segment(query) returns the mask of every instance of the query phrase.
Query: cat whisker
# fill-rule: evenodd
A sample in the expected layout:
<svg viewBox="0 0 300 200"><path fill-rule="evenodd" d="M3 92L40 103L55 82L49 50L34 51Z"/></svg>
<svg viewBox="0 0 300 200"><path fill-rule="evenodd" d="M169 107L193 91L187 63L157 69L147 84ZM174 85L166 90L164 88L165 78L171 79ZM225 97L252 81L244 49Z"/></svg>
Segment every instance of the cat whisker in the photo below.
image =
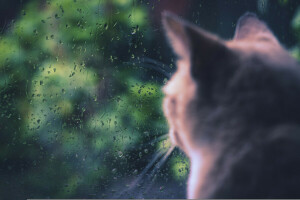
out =
<svg viewBox="0 0 300 200"><path fill-rule="evenodd" d="M153 170L151 174L153 175L155 173L155 169L159 169L164 163L173 151L175 147L176 146L171 146L162 158L158 163Z"/></svg>
<svg viewBox="0 0 300 200"><path fill-rule="evenodd" d="M164 163L167 159L174 149L174 146L169 147L171 148L163 148L156 152L149 163L138 176L135 180L132 181L128 188L127 188L118 194L115 198L119 198L123 196L126 192L132 191L137 187L142 185L141 181L144 179L145 175L148 177L144 183L150 181L150 180L160 168ZM167 138L169 136L166 134L156 138L156 142L158 140L160 141ZM154 167L149 175L147 175L147 172L153 167L154 165ZM148 186L150 187L153 185L151 184ZM157 162L157 164L154 163ZM158 162L156 161L159 160Z"/></svg>
<svg viewBox="0 0 300 200"><path fill-rule="evenodd" d="M169 137L168 134L163 134L165 135L162 135L158 137L157 137L150 141L142 144L142 146L152 145L152 147L154 143L155 145L155 143L160 141L165 140Z"/></svg>
<svg viewBox="0 0 300 200"><path fill-rule="evenodd" d="M153 157L149 164L145 167L145 168L139 175L130 185L128 188L124 190L120 193L119 194L116 198L120 198L124 193L134 189L138 186L138 184L142 179L144 176L154 164L163 154L164 156L164 152L160 151L158 151Z"/></svg>
<svg viewBox="0 0 300 200"><path fill-rule="evenodd" d="M148 177L148 183L153 176L154 178L154 176L161 167L166 161L169 156L170 156L173 151L175 147L176 146L171 146L167 151L165 154L158 162L155 166L151 173ZM150 189L151 189L154 182L152 178L150 185L149 183L145 192L147 193ZM139 196L138 198L140 198Z"/></svg>
<svg viewBox="0 0 300 200"><path fill-rule="evenodd" d="M165 77L169 79L170 78L172 74L172 71L169 67L169 71L168 68L167 70L165 66L168 66L165 64L150 58L139 58L141 59L136 59L132 61L128 62L124 62L123 64L132 64L137 65L137 64L142 66L142 67L154 70L165 76Z"/></svg>

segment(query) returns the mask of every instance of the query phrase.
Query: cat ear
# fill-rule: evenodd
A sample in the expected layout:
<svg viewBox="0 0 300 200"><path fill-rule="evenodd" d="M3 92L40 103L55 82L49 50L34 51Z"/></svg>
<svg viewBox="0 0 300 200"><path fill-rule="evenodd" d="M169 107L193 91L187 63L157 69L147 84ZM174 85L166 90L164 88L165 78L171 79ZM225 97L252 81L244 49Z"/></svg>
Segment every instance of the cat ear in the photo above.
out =
<svg viewBox="0 0 300 200"><path fill-rule="evenodd" d="M174 51L178 57L183 58L188 58L190 54L190 48L189 50L190 42L188 36L185 29L186 26L186 22L182 20L178 17L167 11L164 11L162 15L162 21L165 32L168 39Z"/></svg>
<svg viewBox="0 0 300 200"><path fill-rule="evenodd" d="M188 22L184 21L178 17L168 12L163 12L163 23L166 33L175 52L179 57L189 59L191 68L191 74L194 79L202 83L201 85L207 89L213 85L217 80L217 76L225 71L230 71L230 69L224 67L224 59L229 58L231 54L231 50L226 46L225 42L216 36L207 32L200 28Z"/></svg>
<svg viewBox="0 0 300 200"><path fill-rule="evenodd" d="M272 41L277 42L276 38L270 30L265 23L257 18L256 14L248 12L243 15L238 21L237 26L235 32L234 40L241 40L245 39L252 40L259 40L263 39Z"/></svg>
<svg viewBox="0 0 300 200"><path fill-rule="evenodd" d="M203 62L211 57L216 51L220 49L224 49L225 45L226 44L217 37L190 23L181 19L177 16L169 12L165 11L163 14L163 25L167 36L170 42L172 47L175 52L179 57L184 58L187 56L191 59L196 56L200 58Z"/></svg>

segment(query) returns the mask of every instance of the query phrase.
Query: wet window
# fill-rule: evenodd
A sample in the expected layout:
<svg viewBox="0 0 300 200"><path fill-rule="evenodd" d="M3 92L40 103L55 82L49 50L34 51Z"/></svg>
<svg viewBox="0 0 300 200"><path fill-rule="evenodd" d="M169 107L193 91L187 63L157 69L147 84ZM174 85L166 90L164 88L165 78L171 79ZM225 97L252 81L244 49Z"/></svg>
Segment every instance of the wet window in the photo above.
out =
<svg viewBox="0 0 300 200"><path fill-rule="evenodd" d="M300 58L299 42L300 22L299 2L290 0L270 0L240 1L216 0L210 1L172 0L45 0L11 0L0 3L0 152L0 196L5 199L50 198L185 198L190 162L182 151L172 145L168 137L169 128L162 109L163 87L176 69L176 57L168 44L161 22L161 12L168 10L203 28L216 34L225 39L232 39L237 19L247 11L255 12L259 17L266 21L280 41L296 58Z"/></svg>

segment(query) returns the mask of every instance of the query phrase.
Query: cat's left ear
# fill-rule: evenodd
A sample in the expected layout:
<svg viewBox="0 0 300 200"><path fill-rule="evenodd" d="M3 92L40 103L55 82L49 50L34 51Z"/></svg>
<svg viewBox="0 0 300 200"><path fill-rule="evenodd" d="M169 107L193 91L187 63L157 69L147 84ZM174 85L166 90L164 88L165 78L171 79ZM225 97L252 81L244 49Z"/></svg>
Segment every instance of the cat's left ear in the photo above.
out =
<svg viewBox="0 0 300 200"><path fill-rule="evenodd" d="M214 35L209 33L198 27L186 21L181 19L177 16L167 11L164 11L162 17L163 17L162 21L167 36L173 49L177 55L181 58L188 56L193 57L193 54L197 54L198 57L201 57L201 60L207 60L208 57L212 56L217 51L225 49L225 43L221 39Z"/></svg>
<svg viewBox="0 0 300 200"><path fill-rule="evenodd" d="M225 71L230 71L228 68L224 67L224 60L231 55L231 51L226 45L225 41L214 35L188 22L183 20L176 16L168 12L163 12L163 23L166 34L175 53L181 58L190 60L191 72L192 76L194 79L203 83L202 86L209 86L213 85L216 81L217 75Z"/></svg>

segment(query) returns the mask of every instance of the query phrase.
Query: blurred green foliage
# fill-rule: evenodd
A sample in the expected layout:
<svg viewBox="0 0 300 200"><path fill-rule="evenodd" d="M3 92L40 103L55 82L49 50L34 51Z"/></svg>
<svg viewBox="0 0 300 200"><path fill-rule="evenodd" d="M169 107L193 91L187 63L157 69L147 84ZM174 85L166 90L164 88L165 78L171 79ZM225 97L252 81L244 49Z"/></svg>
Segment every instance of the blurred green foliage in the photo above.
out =
<svg viewBox="0 0 300 200"><path fill-rule="evenodd" d="M12 23L6 34L1 36L0 70L1 114L1 136L0 157L8 166L7 173L18 179L18 183L9 182L0 184L0 196L7 196L7 192L17 185L23 191L11 196L29 198L49 197L54 198L67 198L85 196L87 192L98 194L108 188L113 178L130 176L140 170L136 162L131 163L127 160L137 160L142 153L141 144L167 132L167 128L160 106L162 95L159 85L154 81L142 81L138 73L146 73L129 65L119 58L138 58L135 52L143 48L142 40L151 39L145 28L147 24L147 10L141 5L132 6L133 0L112 0L99 1L67 0L39 1L35 0L28 3L23 9L18 19ZM21 167L17 162L24 163Z"/></svg>

